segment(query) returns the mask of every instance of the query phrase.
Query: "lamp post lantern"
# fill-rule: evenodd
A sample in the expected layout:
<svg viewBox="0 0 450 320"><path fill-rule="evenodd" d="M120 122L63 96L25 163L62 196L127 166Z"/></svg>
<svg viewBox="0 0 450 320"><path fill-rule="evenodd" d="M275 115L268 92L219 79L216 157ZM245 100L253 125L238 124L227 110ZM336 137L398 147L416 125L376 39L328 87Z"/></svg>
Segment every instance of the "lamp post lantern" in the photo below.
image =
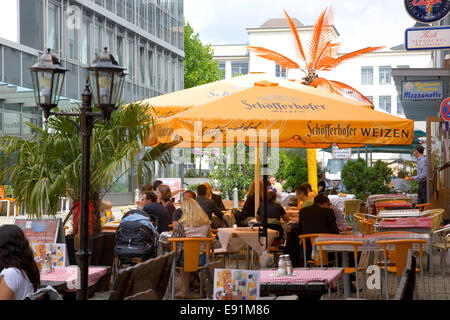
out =
<svg viewBox="0 0 450 320"><path fill-rule="evenodd" d="M73 116L80 117L80 125L71 121L77 128L81 136L82 144L81 186L80 195L80 248L77 253L81 277L81 287L76 299L87 301L89 256L88 243L89 188L90 182L90 140L95 122L102 118L104 122L109 122L112 112L117 109L120 101L125 73L125 68L119 66L114 57L107 52L107 47L104 50L87 69L89 73L82 96L82 101L80 112L56 112L50 111L57 106L60 96L65 74L68 70L62 67L57 57L53 56L49 49L36 64L30 67L35 94L36 104L43 110L45 119L52 115L57 116ZM92 104L101 110L101 112L92 112Z"/></svg>

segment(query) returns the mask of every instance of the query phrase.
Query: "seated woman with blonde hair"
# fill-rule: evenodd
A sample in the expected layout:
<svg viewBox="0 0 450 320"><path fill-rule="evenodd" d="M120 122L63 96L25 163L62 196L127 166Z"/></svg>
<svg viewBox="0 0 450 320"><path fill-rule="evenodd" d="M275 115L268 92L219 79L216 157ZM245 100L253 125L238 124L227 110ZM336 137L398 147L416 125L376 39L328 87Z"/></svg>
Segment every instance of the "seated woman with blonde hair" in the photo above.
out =
<svg viewBox="0 0 450 320"><path fill-rule="evenodd" d="M182 215L172 235L172 238L196 238L211 237L210 222L208 215L204 212L195 199L184 199L182 206ZM189 273L182 271L181 275L182 279L182 287L179 292L174 296L177 298L185 298L186 294L185 287L186 289L189 279ZM184 251L181 243L177 245L177 266L184 267ZM202 243L200 247L199 266L202 266L206 264L206 244Z"/></svg>

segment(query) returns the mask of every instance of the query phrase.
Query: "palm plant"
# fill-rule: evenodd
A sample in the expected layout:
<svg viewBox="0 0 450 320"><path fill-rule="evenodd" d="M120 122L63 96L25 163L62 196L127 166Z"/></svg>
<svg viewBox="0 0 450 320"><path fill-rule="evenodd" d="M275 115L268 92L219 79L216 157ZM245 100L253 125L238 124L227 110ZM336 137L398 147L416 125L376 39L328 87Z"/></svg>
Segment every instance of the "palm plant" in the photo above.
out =
<svg viewBox="0 0 450 320"><path fill-rule="evenodd" d="M71 122L79 123L79 117L50 117L43 128L27 123L36 133L29 140L10 136L4 136L0 138L2 153L0 157L0 162L5 166L2 171L3 179L8 179L15 189L16 198L19 205L32 217L37 217L56 214L59 198L68 195L75 201L79 201L80 197L81 167L81 140L78 131ZM94 207L93 218L94 234L100 232L100 220L98 208L101 200L110 189L117 179L135 169L137 173L139 185L145 175L151 178L155 161L164 166L170 162L169 150L173 144L163 144L151 149L142 148L142 142L149 134L153 119L148 111L149 106L139 103L132 103L115 111L109 123L99 122L95 124L91 140L90 183L90 191L89 198Z"/></svg>
<svg viewBox="0 0 450 320"><path fill-rule="evenodd" d="M342 96L344 95L372 105L370 100L357 90L346 84L338 81L326 79L318 76L320 71L330 71L346 61L383 48L384 47L368 47L338 56L337 55L340 45L341 44L333 42L333 21L334 15L332 7L323 10L314 25L312 37L307 47L306 55L303 47L296 26L285 10L284 12L290 27L294 40L294 45L299 63L277 52L261 47L248 46L249 49L257 53L257 56L273 61L284 69L299 69L305 74L301 81L302 84L322 89ZM312 187L317 191L317 170L316 149L308 149L307 153L308 165L308 180Z"/></svg>

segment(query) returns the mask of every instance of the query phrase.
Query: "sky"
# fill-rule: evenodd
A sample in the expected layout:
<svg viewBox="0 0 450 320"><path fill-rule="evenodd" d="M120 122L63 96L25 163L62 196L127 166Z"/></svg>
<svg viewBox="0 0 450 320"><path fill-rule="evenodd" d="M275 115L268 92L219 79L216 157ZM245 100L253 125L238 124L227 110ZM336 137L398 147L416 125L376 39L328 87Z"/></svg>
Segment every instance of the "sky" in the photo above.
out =
<svg viewBox="0 0 450 320"><path fill-rule="evenodd" d="M285 18L283 10L286 10L291 18L296 18L305 25L312 25L325 7L332 6L334 10L334 24L340 35L339 40L341 44L341 52L348 52L370 46L383 46L387 48L404 43L404 30L413 26L416 22L408 14L404 6L404 0L184 0L184 11L185 19L189 22L204 44L244 44L249 42L246 28L258 27L271 18Z"/></svg>

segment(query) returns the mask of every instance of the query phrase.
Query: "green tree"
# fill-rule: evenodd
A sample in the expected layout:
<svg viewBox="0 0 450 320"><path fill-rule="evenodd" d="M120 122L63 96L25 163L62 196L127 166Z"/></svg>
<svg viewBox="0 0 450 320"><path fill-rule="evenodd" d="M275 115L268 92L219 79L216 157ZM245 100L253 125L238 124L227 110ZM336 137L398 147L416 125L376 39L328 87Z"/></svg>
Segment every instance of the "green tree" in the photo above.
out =
<svg viewBox="0 0 450 320"><path fill-rule="evenodd" d="M185 52L184 69L184 83L185 89L216 81L221 80L223 76L223 71L219 69L218 62L213 60L213 51L209 45L211 44L203 45L199 37L198 33L195 33L189 22L185 22L184 29L184 48Z"/></svg>
<svg viewBox="0 0 450 320"><path fill-rule="evenodd" d="M286 164L283 175L286 180L283 186L284 189L290 188L295 189L299 185L306 182L308 179L308 173L307 160L301 157L297 154Z"/></svg>
<svg viewBox="0 0 450 320"><path fill-rule="evenodd" d="M346 188L349 192L355 194L358 199L366 200L368 195L375 194L382 194L390 192L387 185L390 181L392 171L385 162L378 160L374 163L372 167L367 167L365 159L359 158L356 160L348 160L343 167L341 177L342 177L342 181Z"/></svg>
<svg viewBox="0 0 450 320"><path fill-rule="evenodd" d="M27 123L36 133L28 140L10 136L4 136L0 138L2 152L0 156L0 161L4 166L1 179L7 179L13 185L18 204L32 217L39 217L45 214L56 215L59 198L68 194L75 201L79 201L80 197L81 167L81 140L80 135L71 120L79 125L79 117L50 117L43 128ZM89 198L95 209L93 215L94 233L100 232L99 204L104 195L110 190L116 180L129 173L131 169L136 169L139 185L143 176L151 178L155 162L163 166L167 165L170 161L170 144L161 145L156 148L143 148L142 143L149 135L153 120L148 111L148 105L136 103L120 108L114 112L109 123L105 124L101 121L95 124L91 140L90 183L90 191Z"/></svg>

